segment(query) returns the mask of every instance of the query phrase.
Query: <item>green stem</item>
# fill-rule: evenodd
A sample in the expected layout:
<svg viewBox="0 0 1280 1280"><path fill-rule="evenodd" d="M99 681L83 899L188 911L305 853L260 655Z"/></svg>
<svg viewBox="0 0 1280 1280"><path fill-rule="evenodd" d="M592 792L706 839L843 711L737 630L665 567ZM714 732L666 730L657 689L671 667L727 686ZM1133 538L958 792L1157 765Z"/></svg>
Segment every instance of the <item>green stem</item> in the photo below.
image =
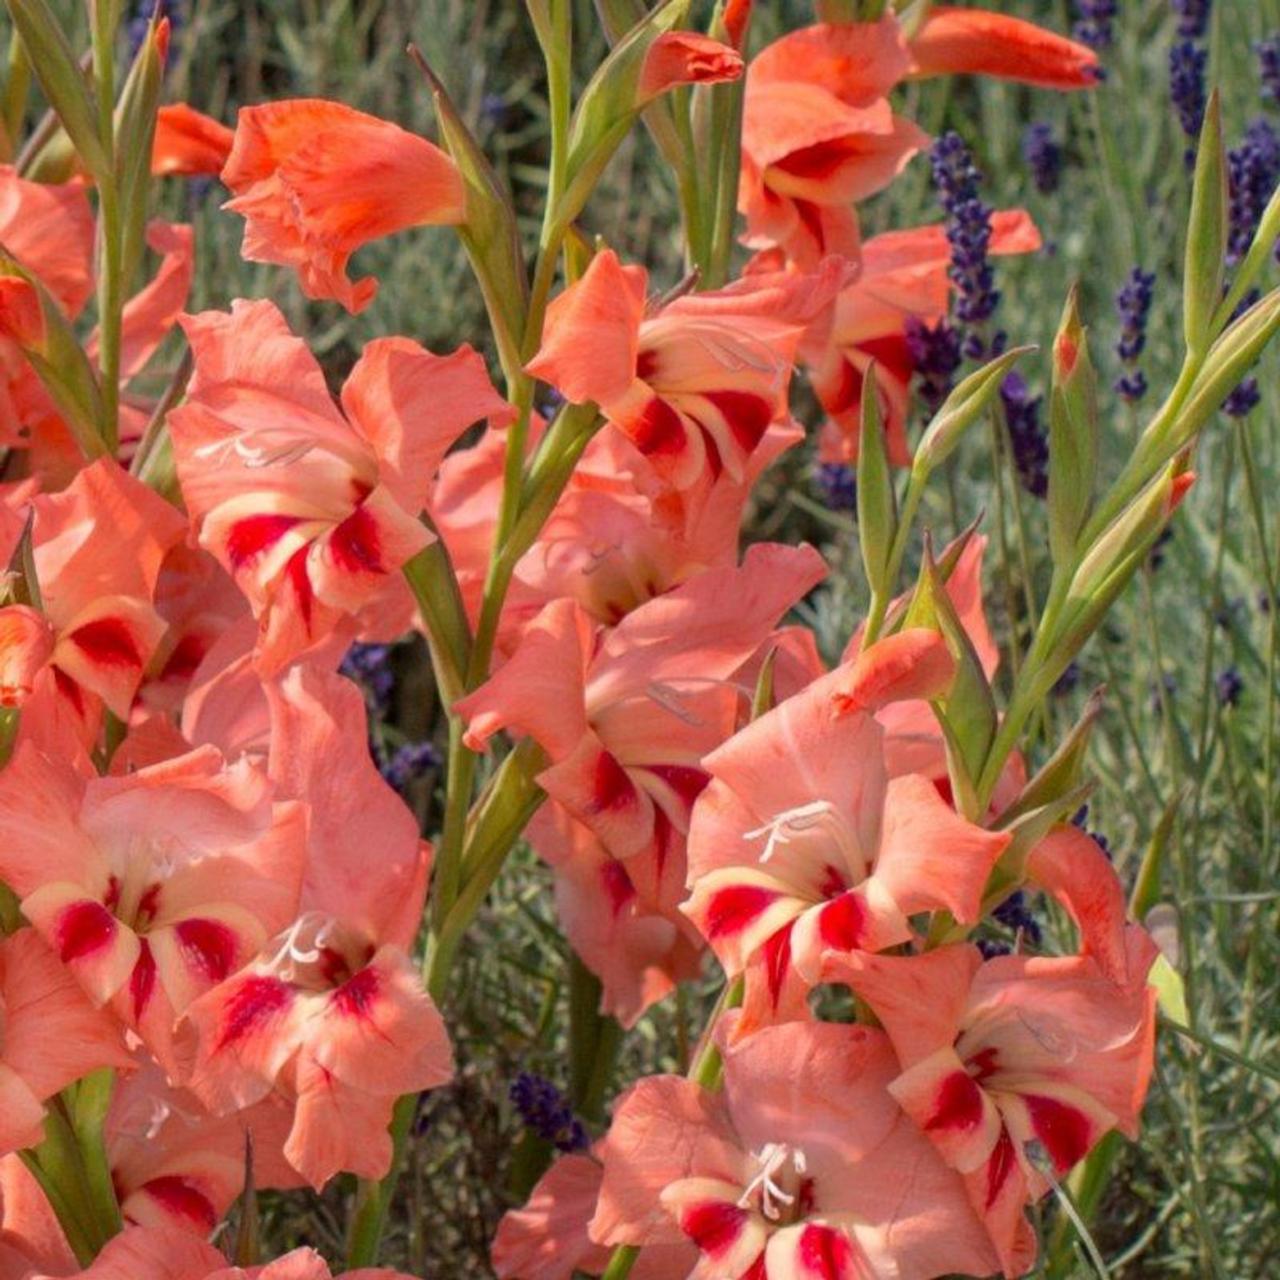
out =
<svg viewBox="0 0 1280 1280"><path fill-rule="evenodd" d="M114 1090L115 1076L111 1069L99 1069L84 1077L76 1087L72 1114L74 1135L79 1149L89 1196L89 1206L99 1231L106 1240L123 1230L123 1221L113 1181L105 1143L105 1123Z"/></svg>
<svg viewBox="0 0 1280 1280"><path fill-rule="evenodd" d="M352 1217L348 1241L347 1270L370 1267L376 1263L389 1209L400 1174L405 1146L417 1105L418 1094L407 1094L397 1101L391 1124L393 1155L389 1173L380 1181L359 1180L356 1204Z"/></svg>
<svg viewBox="0 0 1280 1280"><path fill-rule="evenodd" d="M118 417L123 305L123 232L118 188L115 176L114 113L115 52L114 4L98 3L93 6L92 57L99 112L99 134L112 171L99 182L99 243L101 259L98 281L99 361L103 407L102 433L109 452L114 455L118 442Z"/></svg>

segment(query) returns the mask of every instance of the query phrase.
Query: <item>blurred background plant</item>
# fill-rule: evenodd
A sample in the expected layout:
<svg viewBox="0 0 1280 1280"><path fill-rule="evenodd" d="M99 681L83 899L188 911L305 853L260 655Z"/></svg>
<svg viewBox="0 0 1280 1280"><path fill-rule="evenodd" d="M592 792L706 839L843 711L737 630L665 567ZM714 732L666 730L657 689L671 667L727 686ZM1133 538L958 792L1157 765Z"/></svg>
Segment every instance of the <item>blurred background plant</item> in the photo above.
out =
<svg viewBox="0 0 1280 1280"><path fill-rule="evenodd" d="M1082 1192L1098 1251L1113 1276L1270 1276L1280 1250L1280 877L1277 849L1277 576L1280 572L1280 403L1274 354L1230 400L1199 448L1199 482L1139 579L1041 708L1045 741L1066 731L1098 684L1108 689L1087 772L1099 785L1080 821L1102 838L1130 886L1143 866L1154 879L1152 925L1183 973L1196 1031L1236 1051L1239 1060L1166 1034L1141 1145L1124 1148L1098 1204ZM972 154L976 199L993 207L1027 206L1045 237L1039 254L998 260L990 330L1041 347L1002 388L1017 483L1005 492L1006 547L989 555L994 622L1006 639L1022 624L1021 574L1047 581L1049 554L1043 502L1049 347L1069 285L1077 280L1103 389L1102 468L1111 475L1137 433L1142 403L1175 380L1180 344L1180 272L1192 152L1208 84L1221 86L1230 172L1233 253L1240 252L1280 174L1280 0L1011 0L998 7L1075 34L1099 49L1108 76L1093 94L1066 95L953 77L907 87L904 111L937 138L952 130ZM465 945L449 1009L460 1066L458 1082L423 1101L383 1260L427 1277L488 1275L487 1244L500 1213L525 1191L539 1146L579 1140L581 1083L568 1080L555 1028L564 1026L566 947L555 926L549 873L526 852L514 859ZM527 209L531 240L547 143L541 59L521 4L506 0L173 0L175 35L165 100L184 100L230 123L238 106L271 97L327 96L432 135L431 96L403 49L416 42ZM192 311L238 296L275 298L338 380L369 337L404 332L437 349L485 339L482 307L454 238L436 229L401 235L362 250L361 269L395 282L359 317L305 301L287 274L240 259L241 222L221 213L218 184L168 185L166 213L195 221L199 254ZM812 445L788 455L759 488L750 536L816 542L834 565L831 581L805 608L828 657L834 657L866 609L851 469L817 462ZM436 718L420 655L384 648L348 658L378 720L370 748L431 827L439 758L431 741ZM585 226L651 269L659 292L681 276L676 191L644 132L634 131L615 158ZM889 191L865 205L865 233L951 218L953 244L965 236L943 164L919 157ZM627 1038L619 1078L684 1065L711 986L662 1004ZM323 1200L264 1196L263 1231L281 1250L306 1239L340 1253L349 1186L335 1185ZM988 507L993 479L987 438L974 432L927 503L924 522L949 537L960 514ZM808 0L760 4L755 41L814 20ZM1012 901L991 947L1062 923ZM606 48L601 35L583 45L574 72L584 80ZM83 3L62 0L72 42L85 46ZM815 429L822 415L801 385L798 414ZM599 32L590 0L579 0L578 30ZM1068 1255L1057 1276L1094 1272Z"/></svg>

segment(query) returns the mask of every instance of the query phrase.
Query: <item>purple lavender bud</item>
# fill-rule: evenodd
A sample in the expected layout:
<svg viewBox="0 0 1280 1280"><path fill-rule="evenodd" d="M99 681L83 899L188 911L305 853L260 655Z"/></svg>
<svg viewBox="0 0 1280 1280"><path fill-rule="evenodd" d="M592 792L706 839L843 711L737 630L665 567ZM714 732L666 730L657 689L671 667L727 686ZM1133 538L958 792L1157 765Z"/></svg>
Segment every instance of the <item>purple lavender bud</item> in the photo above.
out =
<svg viewBox="0 0 1280 1280"><path fill-rule="evenodd" d="M1192 144L1185 153L1189 168L1194 163L1195 147L1203 121L1207 99L1205 83L1207 51L1188 39L1173 44L1169 56L1170 88L1171 98L1183 131Z"/></svg>
<svg viewBox="0 0 1280 1280"><path fill-rule="evenodd" d="M962 341L960 333L943 318L933 328L916 318L908 319L906 330L907 347L915 369L920 376L919 393L930 414L936 413L952 388L955 374L963 362Z"/></svg>
<svg viewBox="0 0 1280 1280"><path fill-rule="evenodd" d="M1165 552L1168 544L1174 536L1172 529L1166 526L1159 534L1148 555L1148 563L1152 570L1158 570L1164 562Z"/></svg>
<svg viewBox="0 0 1280 1280"><path fill-rule="evenodd" d="M412 781L424 775L430 770L439 766L441 762L439 753L430 741L406 743L397 748L388 761L380 767L380 771L388 783L397 790L402 790Z"/></svg>
<svg viewBox="0 0 1280 1280"><path fill-rule="evenodd" d="M1118 5L1116 0L1076 0L1075 7L1077 19L1073 25L1073 34L1076 39L1094 49L1101 50L1111 46L1113 38L1112 23L1117 15Z"/></svg>
<svg viewBox="0 0 1280 1280"><path fill-rule="evenodd" d="M1258 118L1249 125L1241 145L1228 152L1229 210L1229 225L1227 249L1227 261L1230 266L1238 263L1247 253L1266 207L1280 178L1280 137L1266 119Z"/></svg>
<svg viewBox="0 0 1280 1280"><path fill-rule="evenodd" d="M1257 378L1246 378L1228 395L1223 403L1223 412L1232 418L1241 418L1246 416L1260 403L1261 395Z"/></svg>
<svg viewBox="0 0 1280 1280"><path fill-rule="evenodd" d="M1088 829L1088 823L1089 807L1087 803L1079 808L1071 819L1071 823L1080 829L1094 841L1109 859L1113 859L1113 854L1107 837L1099 832Z"/></svg>
<svg viewBox="0 0 1280 1280"><path fill-rule="evenodd" d="M1201 38L1206 34L1211 12L1211 0L1171 0L1171 7L1178 16L1177 33L1182 38Z"/></svg>
<svg viewBox="0 0 1280 1280"><path fill-rule="evenodd" d="M1022 154L1037 190L1044 194L1051 194L1059 188L1063 156L1061 148L1054 136L1052 126L1045 122L1033 122L1025 128L1022 139Z"/></svg>
<svg viewBox="0 0 1280 1280"><path fill-rule="evenodd" d="M852 467L843 463L820 463L814 468L813 483L823 502L830 510L856 512L856 476Z"/></svg>
<svg viewBox="0 0 1280 1280"><path fill-rule="evenodd" d="M979 359L988 352L980 335L970 331L982 328L994 313L1002 295L994 284L994 273L989 259L992 209L980 199L979 190L983 179L966 144L955 132L948 132L937 140L930 153L934 183L946 216L946 233L951 249L951 264L947 273L956 290L951 310L960 328L967 331L963 347L964 355Z"/></svg>
<svg viewBox="0 0 1280 1280"><path fill-rule="evenodd" d="M1004 407L1015 466L1022 487L1034 496L1044 498L1048 491L1048 473L1049 453L1047 437L1040 421L1039 414L1042 398L1031 394L1025 379L1015 371L1006 376L1000 387L1000 396Z"/></svg>
<svg viewBox="0 0 1280 1280"><path fill-rule="evenodd" d="M552 1082L534 1073L521 1072L510 1087L509 1095L525 1126L563 1152L582 1150L589 1145L588 1136L582 1124L574 1115L568 1102Z"/></svg>
<svg viewBox="0 0 1280 1280"><path fill-rule="evenodd" d="M993 914L995 919L1015 933L1021 932L1025 940L1033 946L1040 944L1042 936L1040 923L1027 905L1024 895L1020 890L1014 892L996 908Z"/></svg>
<svg viewBox="0 0 1280 1280"><path fill-rule="evenodd" d="M1155 275L1135 267L1115 295L1114 304L1121 329L1115 352L1127 367L1114 385L1116 392L1130 402L1140 400L1147 390L1146 377L1134 364L1145 348L1147 326L1154 293Z"/></svg>
<svg viewBox="0 0 1280 1280"><path fill-rule="evenodd" d="M1257 57L1262 98L1269 106L1280 106L1280 35L1274 35L1266 39L1258 42L1254 46Z"/></svg>
<svg viewBox="0 0 1280 1280"><path fill-rule="evenodd" d="M391 647L384 644L355 644L351 645L338 668L343 674L360 684L365 694L366 703L371 716L381 718L387 714L394 689L395 677L390 665Z"/></svg>
<svg viewBox="0 0 1280 1280"><path fill-rule="evenodd" d="M1237 704L1243 692L1244 682L1238 670L1233 666L1229 666L1218 673L1215 679L1215 689L1219 704L1225 707L1233 707Z"/></svg>

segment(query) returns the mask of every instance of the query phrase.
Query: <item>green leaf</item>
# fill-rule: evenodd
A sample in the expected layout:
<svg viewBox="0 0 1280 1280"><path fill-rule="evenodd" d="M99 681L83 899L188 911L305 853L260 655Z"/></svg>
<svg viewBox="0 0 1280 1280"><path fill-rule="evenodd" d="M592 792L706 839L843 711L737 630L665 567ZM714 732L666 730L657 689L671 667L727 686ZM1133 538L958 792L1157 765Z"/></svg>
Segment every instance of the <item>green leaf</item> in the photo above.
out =
<svg viewBox="0 0 1280 1280"><path fill-rule="evenodd" d="M5 0L15 27L21 37L30 64L45 94L89 172L98 182L111 180L111 165L100 135L96 102L63 31L62 25L44 0Z"/></svg>
<svg viewBox="0 0 1280 1280"><path fill-rule="evenodd" d="M1190 1020L1183 979L1164 954L1160 954L1152 965L1147 977L1148 984L1156 990L1158 1007L1164 1017L1182 1027L1189 1027Z"/></svg>

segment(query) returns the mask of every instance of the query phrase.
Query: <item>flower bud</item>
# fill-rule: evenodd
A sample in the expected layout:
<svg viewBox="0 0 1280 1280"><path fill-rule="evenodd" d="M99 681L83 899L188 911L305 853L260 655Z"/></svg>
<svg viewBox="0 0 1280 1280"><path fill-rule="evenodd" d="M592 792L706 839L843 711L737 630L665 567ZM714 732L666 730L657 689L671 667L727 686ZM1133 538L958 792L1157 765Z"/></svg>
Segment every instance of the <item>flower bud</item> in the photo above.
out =
<svg viewBox="0 0 1280 1280"><path fill-rule="evenodd" d="M860 548L868 583L875 594L883 596L893 588L889 580L891 552L897 532L898 518L891 474L889 468L880 408L876 368L874 360L865 372L862 389L857 483L858 529Z"/></svg>
<svg viewBox="0 0 1280 1280"><path fill-rule="evenodd" d="M1036 348L1025 346L1009 350L968 376L953 389L928 426L916 451L914 466L924 474L930 473L955 449L966 430L984 411L1005 375L1020 356Z"/></svg>
<svg viewBox="0 0 1280 1280"><path fill-rule="evenodd" d="M522 364L520 346L525 323L528 282L513 205L508 192L452 102L443 85L415 47L410 52L429 81L442 145L458 168L465 190L465 217L456 227L481 286L492 322L504 370L516 370Z"/></svg>
<svg viewBox="0 0 1280 1280"><path fill-rule="evenodd" d="M681 84L735 80L743 74L744 64L740 54L727 46L695 33L672 30L686 15L690 0L669 0L640 21L614 48L583 91L573 118L570 133L566 189L555 217L561 225L568 225L581 210L603 170L640 110L662 93Z"/></svg>
<svg viewBox="0 0 1280 1280"><path fill-rule="evenodd" d="M1072 288L1053 347L1053 380L1050 397L1050 456L1048 506L1051 550L1055 564L1069 563L1092 504L1098 453L1098 420L1095 373L1087 349L1087 333L1078 314L1078 288Z"/></svg>
<svg viewBox="0 0 1280 1280"><path fill-rule="evenodd" d="M123 233L120 291L125 294L144 252L154 138L164 67L169 41L169 20L152 18L124 85L116 115L116 169Z"/></svg>
<svg viewBox="0 0 1280 1280"><path fill-rule="evenodd" d="M1227 176L1223 147L1220 98L1216 88L1211 95L1204 117L1197 153L1185 258L1184 279L1184 330L1187 349L1193 356L1202 353L1210 343L1212 321L1222 296L1229 215Z"/></svg>

